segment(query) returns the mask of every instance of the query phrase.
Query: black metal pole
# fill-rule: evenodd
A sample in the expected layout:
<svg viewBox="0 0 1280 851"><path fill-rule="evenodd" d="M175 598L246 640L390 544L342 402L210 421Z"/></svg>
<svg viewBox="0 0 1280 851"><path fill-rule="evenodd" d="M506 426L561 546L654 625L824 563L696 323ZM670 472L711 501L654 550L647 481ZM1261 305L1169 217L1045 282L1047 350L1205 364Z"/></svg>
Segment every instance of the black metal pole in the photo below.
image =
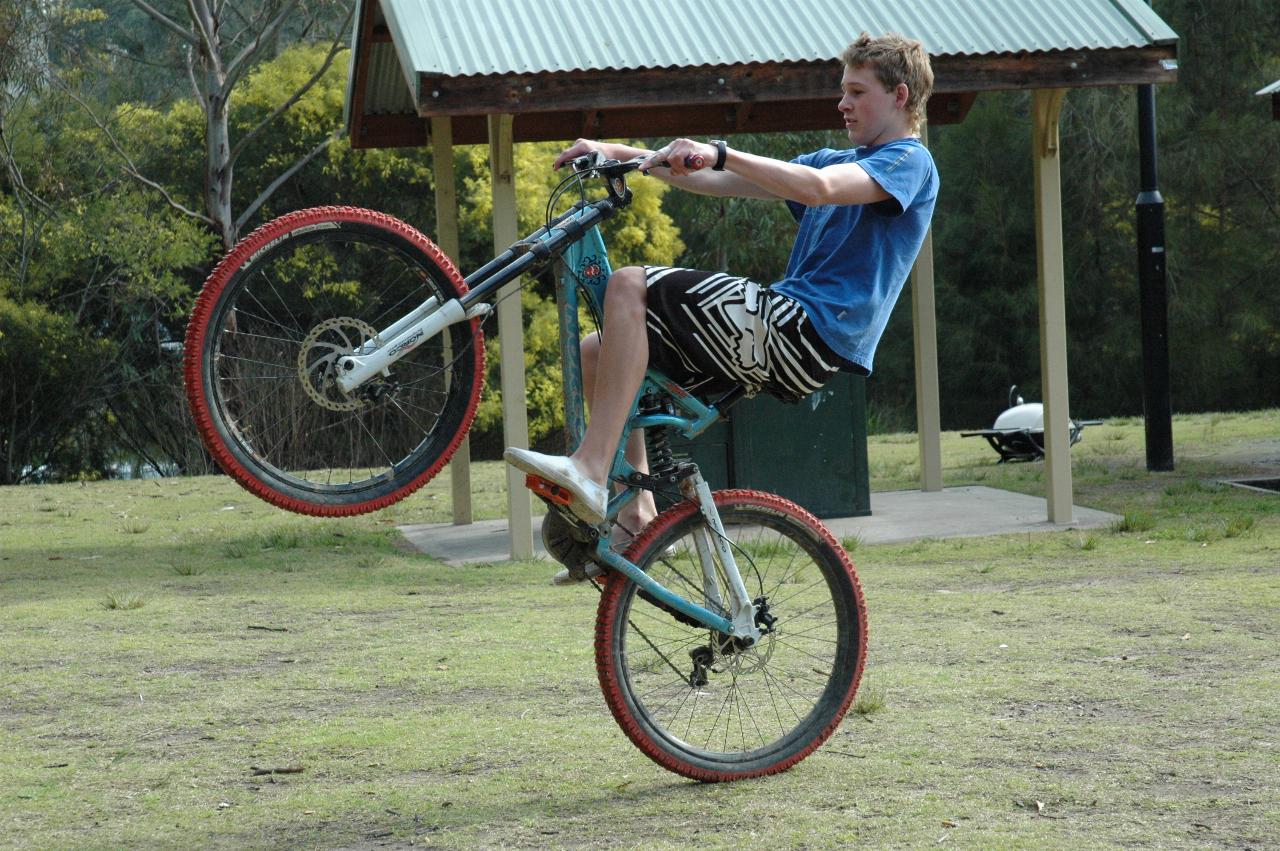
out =
<svg viewBox="0 0 1280 851"><path fill-rule="evenodd" d="M1147 468L1152 471L1168 471L1174 469L1170 370L1168 336L1168 300L1163 199L1158 189L1156 125L1154 84L1137 86L1141 182L1136 205L1138 255L1143 363L1143 391Z"/></svg>

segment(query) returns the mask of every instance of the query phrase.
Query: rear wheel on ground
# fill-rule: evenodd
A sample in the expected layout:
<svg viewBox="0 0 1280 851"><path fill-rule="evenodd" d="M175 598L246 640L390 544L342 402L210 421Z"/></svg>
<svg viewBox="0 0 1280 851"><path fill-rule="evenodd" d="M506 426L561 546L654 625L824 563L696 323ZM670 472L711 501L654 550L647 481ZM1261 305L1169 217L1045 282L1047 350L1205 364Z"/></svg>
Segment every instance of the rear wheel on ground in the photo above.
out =
<svg viewBox="0 0 1280 851"><path fill-rule="evenodd" d="M782 772L807 756L835 730L854 696L867 652L865 604L849 557L822 524L798 506L777 496L751 491L722 491L714 497L748 593L757 601L761 641L743 650L726 637L658 604L621 574L611 571L599 606L596 640L597 667L607 703L624 732L644 753L671 771L703 781L732 780ZM625 556L674 592L716 611L712 598L730 599L722 581L712 596L705 594L696 538L712 534L695 505L686 501L660 514L632 545Z"/></svg>

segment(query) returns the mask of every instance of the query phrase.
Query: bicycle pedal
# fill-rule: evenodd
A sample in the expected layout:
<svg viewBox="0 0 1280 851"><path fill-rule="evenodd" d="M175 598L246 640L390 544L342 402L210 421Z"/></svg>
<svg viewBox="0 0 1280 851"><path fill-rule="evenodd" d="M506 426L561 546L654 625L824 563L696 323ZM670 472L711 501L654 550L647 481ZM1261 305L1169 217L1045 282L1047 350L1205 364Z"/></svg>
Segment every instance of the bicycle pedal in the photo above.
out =
<svg viewBox="0 0 1280 851"><path fill-rule="evenodd" d="M552 503L567 507L573 503L574 497L568 490L554 483L532 474L527 474L525 484L536 495Z"/></svg>

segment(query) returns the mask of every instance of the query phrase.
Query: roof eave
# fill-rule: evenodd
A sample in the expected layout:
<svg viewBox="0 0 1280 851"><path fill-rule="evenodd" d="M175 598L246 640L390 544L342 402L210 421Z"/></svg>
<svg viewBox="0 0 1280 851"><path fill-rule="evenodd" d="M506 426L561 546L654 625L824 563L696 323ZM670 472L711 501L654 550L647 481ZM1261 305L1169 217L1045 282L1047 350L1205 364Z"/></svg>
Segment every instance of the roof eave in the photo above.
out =
<svg viewBox="0 0 1280 851"><path fill-rule="evenodd" d="M803 100L826 95L838 99L838 69L828 62L816 63L754 63L742 65L557 72L456 77L419 73L417 111L421 117L543 112L593 109L605 105L623 108L777 102ZM1146 47L1105 50L1074 50L1011 54L932 56L936 93L948 93L1169 83L1177 80L1176 45L1154 45Z"/></svg>

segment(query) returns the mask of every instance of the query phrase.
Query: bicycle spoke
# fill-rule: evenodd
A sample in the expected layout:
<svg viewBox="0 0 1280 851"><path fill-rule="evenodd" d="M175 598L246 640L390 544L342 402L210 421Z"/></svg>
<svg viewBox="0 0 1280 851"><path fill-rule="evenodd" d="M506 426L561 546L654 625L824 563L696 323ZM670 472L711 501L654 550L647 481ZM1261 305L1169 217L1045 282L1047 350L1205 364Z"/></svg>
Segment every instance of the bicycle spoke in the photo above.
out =
<svg viewBox="0 0 1280 851"><path fill-rule="evenodd" d="M289 308L287 303L280 295L276 287L275 283L267 273L267 268L262 268L259 273L280 302L289 316L290 320L294 323L294 327L305 335L306 331ZM266 306L254 295L252 291L245 288L249 295L265 310ZM279 326L288 330L286 326L281 325Z"/></svg>
<svg viewBox="0 0 1280 851"><path fill-rule="evenodd" d="M831 731L830 719L842 715L861 664L860 644L848 651L848 639L859 635L845 620L851 603L840 603L837 594L847 556L831 548L813 529L813 521L730 504L721 510L721 519L748 592L757 587L775 619L750 648L704 627L694 628L655 605L644 605L641 590L622 581L629 602L624 620L615 628L633 636L642 629L650 646L644 655L628 654L622 679L636 712L645 722L642 748L669 768L673 764L655 754L667 754L693 776L704 778L707 765L723 766L710 772L730 780L740 765L789 766ZM668 590L695 601L703 600L702 568L692 539L706 529L699 512L684 511L685 520L672 533L656 533L637 564ZM723 575L716 582L727 606L732 600ZM855 651L856 669L838 660ZM673 542L679 552L673 558L662 553ZM712 555L717 572L724 572L717 553ZM610 703L616 714L630 712ZM850 588L847 572L843 587Z"/></svg>

